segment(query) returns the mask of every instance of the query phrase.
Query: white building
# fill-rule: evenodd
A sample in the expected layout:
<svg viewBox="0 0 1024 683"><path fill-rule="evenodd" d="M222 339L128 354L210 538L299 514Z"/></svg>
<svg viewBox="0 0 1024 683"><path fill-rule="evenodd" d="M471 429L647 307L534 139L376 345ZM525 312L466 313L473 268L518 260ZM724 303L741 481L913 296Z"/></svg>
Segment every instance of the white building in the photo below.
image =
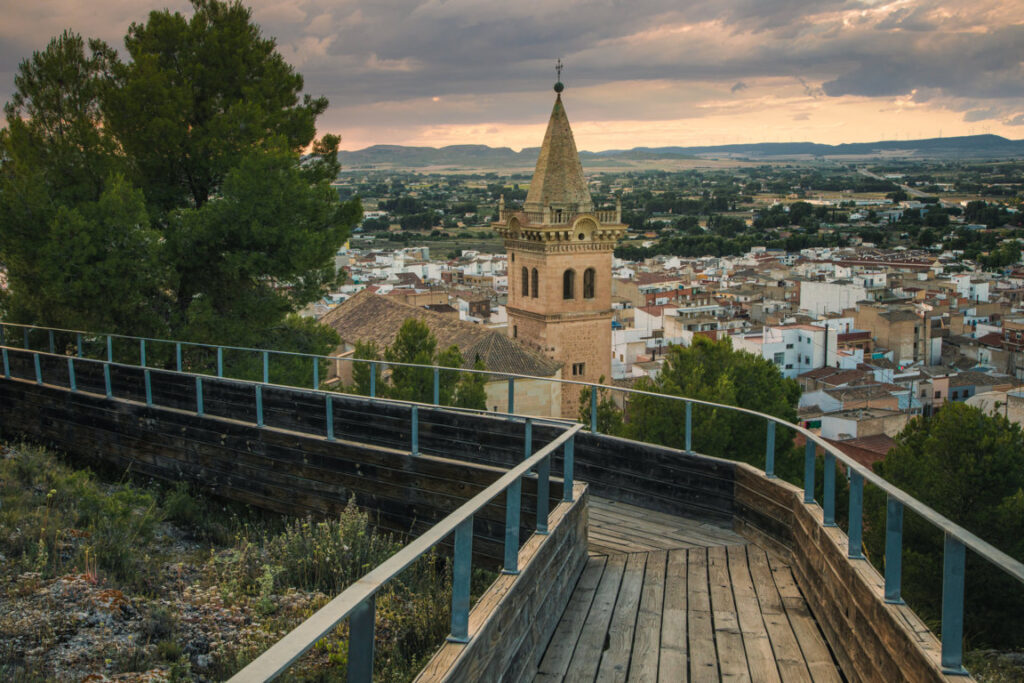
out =
<svg viewBox="0 0 1024 683"><path fill-rule="evenodd" d="M807 371L836 363L837 354L837 335L826 328L811 325L795 324L780 326L767 326L759 333L744 335L736 335L732 337L733 347L739 350L745 350L772 362L778 366L784 377L794 378Z"/></svg>

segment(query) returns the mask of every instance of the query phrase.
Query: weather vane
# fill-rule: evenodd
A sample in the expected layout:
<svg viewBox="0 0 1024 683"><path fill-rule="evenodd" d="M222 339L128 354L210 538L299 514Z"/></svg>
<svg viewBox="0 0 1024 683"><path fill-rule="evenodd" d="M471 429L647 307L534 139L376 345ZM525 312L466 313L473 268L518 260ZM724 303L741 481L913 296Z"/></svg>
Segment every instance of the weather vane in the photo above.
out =
<svg viewBox="0 0 1024 683"><path fill-rule="evenodd" d="M564 86L561 81L561 72L563 68L563 65L559 57L556 64L556 68L557 80L554 89L556 93L560 93L564 90Z"/></svg>

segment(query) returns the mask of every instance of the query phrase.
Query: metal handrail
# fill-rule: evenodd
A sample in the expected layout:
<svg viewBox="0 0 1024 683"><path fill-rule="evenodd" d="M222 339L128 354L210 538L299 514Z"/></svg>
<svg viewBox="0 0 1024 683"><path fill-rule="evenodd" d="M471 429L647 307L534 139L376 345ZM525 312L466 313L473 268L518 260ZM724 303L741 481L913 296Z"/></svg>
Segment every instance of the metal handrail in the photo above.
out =
<svg viewBox="0 0 1024 683"><path fill-rule="evenodd" d="M508 489L520 486L524 476L550 458L558 447L570 444L572 439L583 426L577 424L565 431L542 449L508 471L497 480L349 587L263 653L229 680L238 683L269 680L277 676L339 623L369 601L388 582L452 533L456 534L456 566L460 561L460 553L467 558L471 557L470 546L464 538L471 540L473 516L482 508ZM468 591L469 571L452 582L464 582L466 591L464 617L468 626ZM508 573L518 572L518 565L513 569L505 568ZM453 633L453 640L462 640L459 636ZM567 490L571 490L571 483L566 483ZM350 644L350 662L353 649ZM453 585L453 595L458 589ZM372 620L370 635L372 643Z"/></svg>
<svg viewBox="0 0 1024 683"><path fill-rule="evenodd" d="M344 361L435 369L435 402L438 371L477 373L509 379L510 416L515 379L538 380L590 388L591 431L597 432L598 391L615 391L628 395L638 395L683 402L686 407L685 450L692 453L692 407L696 405L739 412L764 419L768 424L765 463L765 475L774 477L774 447L775 425L780 424L804 436L806 441L803 489L805 504L814 504L816 448L820 447L825 452L824 497L822 504L825 526L835 526L835 462L841 462L850 473L848 556L850 560L862 560L863 486L866 481L887 494L885 569L885 597L887 602L901 604L902 521L904 508L908 508L944 533L946 540L943 586L942 666L946 673L963 673L962 652L964 548L969 548L990 563L1024 584L1024 564L998 549L874 473L819 436L802 427L777 417L749 409L690 398L574 380L538 377L512 373L346 358L241 347L219 347L235 350L309 357L330 362ZM0 322L0 345L7 326L48 331L69 333L101 337L111 337L218 348L214 345L142 338L123 335L104 335L72 330Z"/></svg>

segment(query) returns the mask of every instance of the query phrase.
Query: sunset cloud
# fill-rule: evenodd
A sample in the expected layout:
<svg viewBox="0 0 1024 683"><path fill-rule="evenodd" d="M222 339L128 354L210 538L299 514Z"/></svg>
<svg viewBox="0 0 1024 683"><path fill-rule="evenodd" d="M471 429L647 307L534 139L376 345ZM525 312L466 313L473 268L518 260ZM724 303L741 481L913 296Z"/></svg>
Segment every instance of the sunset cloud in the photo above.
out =
<svg viewBox="0 0 1024 683"><path fill-rule="evenodd" d="M525 0L515 3L474 0L254 0L249 3L265 34L276 37L281 53L305 76L307 92L326 95L333 104L320 121L321 130L342 133L346 148L379 143L453 144L459 142L532 147L540 142L530 137L550 111L554 59L564 59L567 107L583 148L599 149L605 140L620 146L698 143L712 136L723 141L803 139L832 143L893 137L967 134L979 126L1007 136L1018 135L1024 100L1024 67L1022 61L1024 2L988 0L824 0L812 3L802 0L638 0L627 5L589 0ZM17 64L66 27L120 47L129 24L147 19L136 0L108 0L85 4L72 0L51 0L21 4L8 3L0 29L0 99L8 99ZM188 2L166 0L158 5L189 12Z"/></svg>

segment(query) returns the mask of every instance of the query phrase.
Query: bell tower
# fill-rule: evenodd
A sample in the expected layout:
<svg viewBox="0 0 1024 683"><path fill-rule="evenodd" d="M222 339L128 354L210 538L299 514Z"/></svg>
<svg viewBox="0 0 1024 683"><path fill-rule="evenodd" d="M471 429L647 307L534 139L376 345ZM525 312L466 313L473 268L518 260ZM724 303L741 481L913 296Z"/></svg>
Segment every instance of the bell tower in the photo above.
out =
<svg viewBox="0 0 1024 683"><path fill-rule="evenodd" d="M613 248L627 228L621 221L621 203L613 210L595 212L562 100L563 85L559 80L554 87L556 98L527 196L522 210L513 210L500 203L498 221L491 226L504 240L509 260L508 335L563 364L562 378L590 382L611 381L611 285ZM562 385L561 415L570 419L578 416L580 390L570 385Z"/></svg>

